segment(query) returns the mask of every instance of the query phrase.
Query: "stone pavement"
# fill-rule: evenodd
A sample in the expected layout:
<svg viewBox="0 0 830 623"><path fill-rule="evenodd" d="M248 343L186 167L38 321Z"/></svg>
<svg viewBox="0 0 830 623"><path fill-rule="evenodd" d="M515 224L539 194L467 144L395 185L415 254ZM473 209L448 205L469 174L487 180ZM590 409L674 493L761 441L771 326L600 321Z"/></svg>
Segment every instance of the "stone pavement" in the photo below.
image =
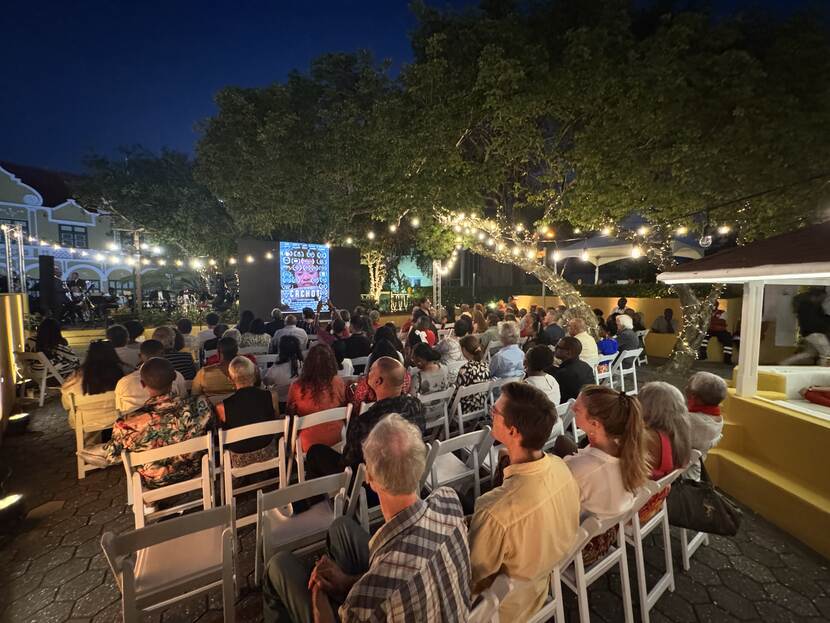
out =
<svg viewBox="0 0 830 623"><path fill-rule="evenodd" d="M6 490L24 494L31 515L12 532L0 535L0 619L3 623L81 621L107 622L120 620L119 594L100 548L100 536L105 531L121 532L132 528L133 518L125 503L124 470L119 466L93 472L80 481L76 478L73 435L58 400L52 399L39 410L25 435L7 436L0 447L0 480L11 467ZM702 547L693 558L690 572L681 571L678 543L673 544L676 592L664 595L652 611L652 622L701 623L739 621L830 621L830 572L827 561L747 510L740 534L734 538L712 537L710 547ZM241 531L237 568L240 575L237 621L261 621L261 597L253 582L253 531L250 527ZM144 619L163 622L222 621L221 596L217 590L205 596L194 598ZM618 575L600 579L589 591L593 621L622 621ZM661 547L653 540L645 550L650 574L655 578L663 559ZM578 621L574 599L565 590L568 621ZM629 556L635 611L637 606L633 558Z"/></svg>

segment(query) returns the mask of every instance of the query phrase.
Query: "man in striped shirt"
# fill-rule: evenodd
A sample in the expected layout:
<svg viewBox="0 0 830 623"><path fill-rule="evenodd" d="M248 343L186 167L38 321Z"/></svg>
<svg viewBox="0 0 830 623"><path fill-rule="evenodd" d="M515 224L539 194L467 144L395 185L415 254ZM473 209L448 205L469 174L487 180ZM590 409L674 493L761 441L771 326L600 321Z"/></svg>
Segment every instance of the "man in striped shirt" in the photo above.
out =
<svg viewBox="0 0 830 623"><path fill-rule="evenodd" d="M340 622L384 621L388 623L420 622L453 623L467 620L470 603L470 565L466 526L460 500L451 488L439 488L424 500L419 499L420 479L425 467L426 451L420 430L397 414L390 414L373 428L363 445L368 483L378 494L386 523L370 538L351 518L336 519L328 533L329 556L324 556L315 564L310 577L300 561L290 553L280 552L270 560L263 588L264 615L267 622L284 621L326 623L336 621L335 607L339 606L338 614Z"/></svg>

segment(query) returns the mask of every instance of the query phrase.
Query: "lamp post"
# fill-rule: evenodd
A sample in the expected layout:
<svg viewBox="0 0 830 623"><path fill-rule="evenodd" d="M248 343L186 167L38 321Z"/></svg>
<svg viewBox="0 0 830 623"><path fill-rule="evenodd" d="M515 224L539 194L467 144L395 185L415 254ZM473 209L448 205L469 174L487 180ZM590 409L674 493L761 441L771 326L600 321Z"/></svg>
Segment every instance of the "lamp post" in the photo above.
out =
<svg viewBox="0 0 830 623"><path fill-rule="evenodd" d="M3 224L0 228L2 231L4 246L7 280L7 293L14 293L13 280L13 268L12 263L11 240L9 229L9 226Z"/></svg>

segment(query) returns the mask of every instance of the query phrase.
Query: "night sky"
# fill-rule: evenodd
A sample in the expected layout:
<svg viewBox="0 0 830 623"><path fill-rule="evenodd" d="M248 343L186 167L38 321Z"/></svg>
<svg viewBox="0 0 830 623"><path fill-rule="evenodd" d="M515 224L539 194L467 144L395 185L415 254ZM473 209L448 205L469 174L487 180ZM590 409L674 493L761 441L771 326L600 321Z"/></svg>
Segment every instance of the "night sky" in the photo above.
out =
<svg viewBox="0 0 830 623"><path fill-rule="evenodd" d="M3 94L0 100L0 160L70 171L80 171L82 156L92 150L110 155L119 146L138 143L155 150L165 145L191 153L197 137L194 128L196 122L214 113L213 94L226 85L257 86L283 79L292 68L305 71L314 57L325 52L370 49L378 59L390 58L398 67L412 58L407 34L416 24L405 0L260 1L226 2L176 0L133 2L91 0L39 2L15 0L3 3L3 35L0 40L3 62ZM458 7L475 4L475 0L429 0L432 5ZM759 4L776 9L803 3L798 0L765 0ZM760 3L737 0L714 1L723 10Z"/></svg>

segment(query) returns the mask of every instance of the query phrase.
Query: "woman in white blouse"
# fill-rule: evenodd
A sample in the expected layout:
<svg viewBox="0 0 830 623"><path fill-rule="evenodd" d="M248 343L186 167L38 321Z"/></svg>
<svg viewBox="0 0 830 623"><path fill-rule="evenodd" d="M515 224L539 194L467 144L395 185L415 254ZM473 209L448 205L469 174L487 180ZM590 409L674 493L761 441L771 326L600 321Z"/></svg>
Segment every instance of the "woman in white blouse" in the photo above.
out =
<svg viewBox="0 0 830 623"><path fill-rule="evenodd" d="M554 406L560 405L560 390L557 380L544 371L554 365L554 353L547 345L537 345L529 349L525 355L524 363L525 375L523 382L532 385L544 393ZM551 433L560 436L564 433L562 420L558 417Z"/></svg>

